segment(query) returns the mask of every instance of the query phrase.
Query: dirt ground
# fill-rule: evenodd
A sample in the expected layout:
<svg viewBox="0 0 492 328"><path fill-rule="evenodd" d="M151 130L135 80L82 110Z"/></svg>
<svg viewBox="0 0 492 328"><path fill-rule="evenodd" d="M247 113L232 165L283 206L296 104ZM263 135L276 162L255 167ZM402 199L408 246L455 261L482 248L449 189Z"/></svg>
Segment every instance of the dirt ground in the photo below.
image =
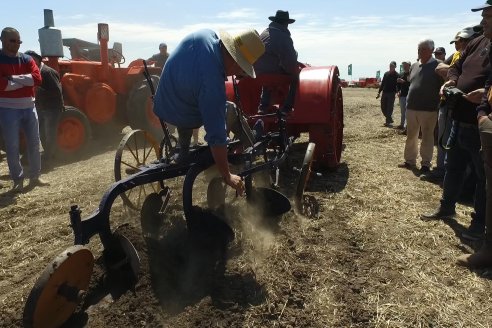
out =
<svg viewBox="0 0 492 328"><path fill-rule="evenodd" d="M291 211L279 218L262 220L239 200L226 209L225 218L236 234L223 253L224 237L212 223L213 238L186 233L178 196L172 200L169 211L159 224L159 231L142 236L139 212L126 209L118 197L111 212L111 228L120 230L133 243L141 258L141 271L136 285L123 290L114 288L114 280L108 279L101 265L101 244L96 235L87 246L96 258L89 291L65 327L482 327L492 326L491 270L471 271L454 265L458 256L479 246L460 240L460 231L469 224L472 208L465 204L458 205L458 217L452 221L422 222L418 214L437 208L441 192L439 186L421 181L413 172L396 167L401 162L405 137L395 129L384 127L374 89L344 89L344 150L340 167L335 172L323 172L309 183L308 194L315 197L320 205L319 218L308 218ZM43 270L60 253L74 243L68 212L71 204L79 204L83 218L96 209L101 197L114 180L113 166L116 147L121 136L106 141L84 159L56 167L42 176L51 184L13 197L6 193L10 187L5 160L0 163L0 274L0 327L21 327L23 309L30 291ZM296 176L284 168L282 190L291 200ZM289 167L298 165L307 145L305 136L297 143ZM171 189L179 191L182 180L170 182ZM399 110L395 108L394 119L399 118ZM205 192L197 191L199 199Z"/></svg>

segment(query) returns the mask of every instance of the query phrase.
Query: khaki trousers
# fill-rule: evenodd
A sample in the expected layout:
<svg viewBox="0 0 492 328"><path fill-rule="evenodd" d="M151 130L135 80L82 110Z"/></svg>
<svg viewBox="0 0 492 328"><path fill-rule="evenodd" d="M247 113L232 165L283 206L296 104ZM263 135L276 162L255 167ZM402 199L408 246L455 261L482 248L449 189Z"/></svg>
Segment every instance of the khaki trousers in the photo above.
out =
<svg viewBox="0 0 492 328"><path fill-rule="evenodd" d="M417 161L418 149L418 143L419 131L422 131L422 138L420 146L421 165L426 166L430 168L433 155L434 143L434 130L436 125L438 114L437 110L433 112L412 110L407 108L406 116L407 122L407 136L404 153L405 162L411 165L415 166Z"/></svg>

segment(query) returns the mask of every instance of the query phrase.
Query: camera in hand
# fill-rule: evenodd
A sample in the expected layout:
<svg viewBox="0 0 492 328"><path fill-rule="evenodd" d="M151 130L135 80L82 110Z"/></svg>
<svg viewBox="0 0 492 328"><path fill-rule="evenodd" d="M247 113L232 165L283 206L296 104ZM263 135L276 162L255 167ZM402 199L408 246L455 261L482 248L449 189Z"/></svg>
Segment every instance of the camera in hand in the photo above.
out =
<svg viewBox="0 0 492 328"><path fill-rule="evenodd" d="M455 87L450 87L452 88L445 88L443 89L443 93L445 97L445 101L448 108L448 110L453 110L457 102L464 94L461 90Z"/></svg>

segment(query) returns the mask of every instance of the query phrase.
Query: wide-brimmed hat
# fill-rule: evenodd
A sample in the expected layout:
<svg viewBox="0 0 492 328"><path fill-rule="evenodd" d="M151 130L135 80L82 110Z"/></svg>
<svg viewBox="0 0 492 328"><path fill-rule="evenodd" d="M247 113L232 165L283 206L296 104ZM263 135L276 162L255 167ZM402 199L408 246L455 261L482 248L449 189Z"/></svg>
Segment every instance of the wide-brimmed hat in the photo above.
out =
<svg viewBox="0 0 492 328"><path fill-rule="evenodd" d="M295 19L291 19L289 16L289 12L287 11L277 10L277 11L275 16L270 16L269 19L274 22L282 24L286 24L284 23L290 24L295 22Z"/></svg>
<svg viewBox="0 0 492 328"><path fill-rule="evenodd" d="M25 52L25 54L37 59L41 61L43 57L34 51L33 50L29 50Z"/></svg>
<svg viewBox="0 0 492 328"><path fill-rule="evenodd" d="M411 61L403 61L402 64L407 64L411 66Z"/></svg>
<svg viewBox="0 0 492 328"><path fill-rule="evenodd" d="M449 43L451 44L459 40L460 39L468 39L475 35L477 33L474 29L474 26L470 27L467 27L457 33L454 39Z"/></svg>
<svg viewBox="0 0 492 328"><path fill-rule="evenodd" d="M232 36L228 33L224 31L219 31L220 38L228 52L236 62L250 77L254 78L256 77L253 65L256 60L263 55L265 51L265 47L257 31L252 29L240 33L234 36Z"/></svg>
<svg viewBox="0 0 492 328"><path fill-rule="evenodd" d="M488 8L488 7L492 7L492 0L487 0L484 4L478 7L474 8L473 8L470 10L474 12L478 11Z"/></svg>

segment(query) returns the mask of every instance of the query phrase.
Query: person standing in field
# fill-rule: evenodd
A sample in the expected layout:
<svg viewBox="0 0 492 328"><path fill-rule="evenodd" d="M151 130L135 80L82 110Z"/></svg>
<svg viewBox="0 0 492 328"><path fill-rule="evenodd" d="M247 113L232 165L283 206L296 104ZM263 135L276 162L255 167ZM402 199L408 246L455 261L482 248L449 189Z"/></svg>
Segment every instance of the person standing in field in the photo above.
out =
<svg viewBox="0 0 492 328"><path fill-rule="evenodd" d="M18 193L24 191L24 171L20 159L20 131L24 132L26 139L27 154L29 163L29 187L48 185L40 177L41 166L39 128L38 119L34 101L35 92L34 87L40 85L42 81L41 74L34 60L29 56L19 52L21 43L20 34L15 28L7 27L2 30L0 37L2 45L0 52L0 124L6 149L8 166L13 183L12 192Z"/></svg>
<svg viewBox="0 0 492 328"><path fill-rule="evenodd" d="M42 62L42 56L31 50L24 53L33 58L40 71L42 78L42 84L35 88L36 96L35 102L39 117L41 142L44 150L42 160L44 168L51 165L56 149L57 126L60 116L64 109L62 89L58 72Z"/></svg>
<svg viewBox="0 0 492 328"><path fill-rule="evenodd" d="M377 99L381 97L380 105L381 103L381 111L385 117L385 121L384 126L388 127L392 125L393 121L392 114L393 114L395 98L397 90L397 80L399 76L395 69L396 69L396 62L392 61L389 65L389 71L385 72L382 79L376 98Z"/></svg>
<svg viewBox="0 0 492 328"><path fill-rule="evenodd" d="M444 178L445 170L445 157L446 151L440 143L446 144L450 135L452 119L452 109L446 105L445 97L442 95L439 107L438 122L438 138L436 166L429 172L420 177L421 180L441 184ZM475 37L479 35L479 33L475 32L473 27L467 27L458 32L455 37L450 43L455 45L456 52L450 57L451 59L449 63L444 62L437 65L436 72L439 74L446 80L449 69L450 66L455 64L459 59L462 53L465 49L468 43Z"/></svg>
<svg viewBox="0 0 492 328"><path fill-rule="evenodd" d="M427 172L430 170L433 153L434 143L434 130L437 120L437 113L439 101L439 90L444 80L434 71L439 62L432 55L434 48L434 41L429 39L419 41L418 48L418 55L419 61L413 64L410 69L410 74L409 78L410 84L407 100L407 108L406 112L407 126L407 137L404 150L404 163L400 164L399 167L415 170L419 148L418 141L419 137L419 130L422 134L422 140L420 146L421 165L420 174Z"/></svg>
<svg viewBox="0 0 492 328"><path fill-rule="evenodd" d="M492 266L492 113L492 101L490 88L492 84L492 71L487 79L480 104L477 108L476 112L483 156L483 161L486 178L486 194L485 227L482 232L484 233L484 241L481 248L473 254L468 254L460 256L457 261L458 264L472 268L484 268ZM492 1L487 1L484 5L478 8L472 9L472 11L482 11L482 18L481 25L483 28L483 35L488 41L492 40ZM489 63L492 62L492 51L489 47L488 58Z"/></svg>

